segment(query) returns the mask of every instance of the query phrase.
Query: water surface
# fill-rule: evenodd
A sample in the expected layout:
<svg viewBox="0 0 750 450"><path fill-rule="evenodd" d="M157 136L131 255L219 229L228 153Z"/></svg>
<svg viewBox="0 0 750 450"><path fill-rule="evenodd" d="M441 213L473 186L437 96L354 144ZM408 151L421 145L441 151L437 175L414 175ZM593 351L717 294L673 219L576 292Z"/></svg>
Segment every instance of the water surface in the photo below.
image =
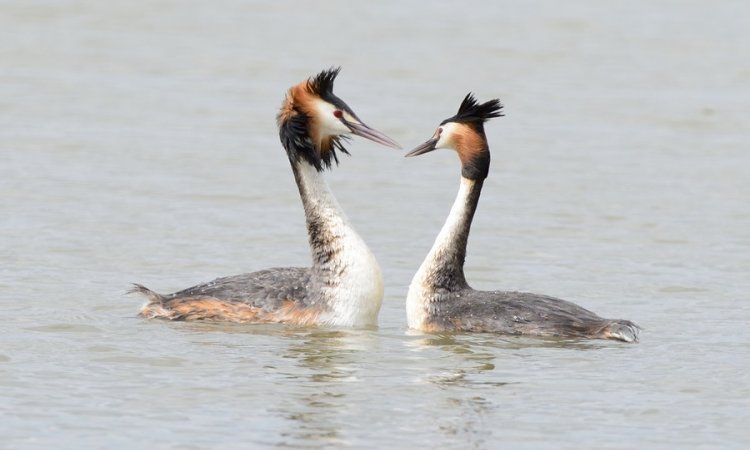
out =
<svg viewBox="0 0 750 450"><path fill-rule="evenodd" d="M0 312L0 448L548 448L746 448L750 442L750 348L748 278L750 271L750 60L745 2L498 2L407 4L403 2L110 2L12 1L0 2ZM486 126L494 160L471 235L466 272L474 287L516 289L566 297L606 317L631 319L644 327L641 343L550 341L482 335L422 335L407 331L404 302L407 286L448 212L459 183L456 156L444 151L408 160L400 152L355 139L340 167L327 177L339 200L380 261L386 278L386 295L377 330L339 330L149 322L135 317L142 300L122 295L133 281L166 293L220 276L276 266L309 264L301 205L275 129L274 116L288 86L331 65L344 66L335 90L367 122L409 147L424 141L471 89L481 99L500 97L508 115Z"/></svg>

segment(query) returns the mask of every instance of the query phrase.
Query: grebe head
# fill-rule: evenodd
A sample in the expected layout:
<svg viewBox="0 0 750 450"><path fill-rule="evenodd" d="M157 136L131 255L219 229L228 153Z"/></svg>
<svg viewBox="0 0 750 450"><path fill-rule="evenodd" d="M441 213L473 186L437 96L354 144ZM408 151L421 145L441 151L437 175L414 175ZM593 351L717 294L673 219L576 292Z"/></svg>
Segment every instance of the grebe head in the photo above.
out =
<svg viewBox="0 0 750 450"><path fill-rule="evenodd" d="M483 124L491 118L503 116L502 105L498 99L493 99L480 105L473 94L469 93L464 99L455 115L447 119L443 120L431 138L405 155L407 157L421 155L440 148L448 148L456 151L462 164L462 176L471 179L483 179L487 177L490 160L490 155Z"/></svg>
<svg viewBox="0 0 750 450"><path fill-rule="evenodd" d="M400 145L384 134L365 125L345 102L333 94L333 84L341 68L330 68L290 88L277 117L281 141L291 159L295 161L304 158L319 171L331 167L333 161L338 163L337 150L349 155L343 144L344 139L353 134L393 148L400 149Z"/></svg>

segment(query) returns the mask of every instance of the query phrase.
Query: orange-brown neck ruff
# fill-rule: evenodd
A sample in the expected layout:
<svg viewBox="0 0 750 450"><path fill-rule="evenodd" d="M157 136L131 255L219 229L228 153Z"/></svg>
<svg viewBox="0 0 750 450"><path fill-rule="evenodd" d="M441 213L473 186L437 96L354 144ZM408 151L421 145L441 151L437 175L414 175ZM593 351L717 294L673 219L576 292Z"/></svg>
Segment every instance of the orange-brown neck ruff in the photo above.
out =
<svg viewBox="0 0 750 450"><path fill-rule="evenodd" d="M292 87L289 92L289 99L295 109L308 118L308 130L310 137L315 145L319 148L322 139L319 134L320 126L317 114L314 108L314 102L317 98L309 89L309 84L306 80Z"/></svg>
<svg viewBox="0 0 750 450"><path fill-rule="evenodd" d="M490 154L487 141L485 136L483 130L478 130L471 124L457 124L451 136L452 145L456 150L460 159L462 167L462 175L467 178L476 180L480 180L486 178L488 174L490 162Z"/></svg>

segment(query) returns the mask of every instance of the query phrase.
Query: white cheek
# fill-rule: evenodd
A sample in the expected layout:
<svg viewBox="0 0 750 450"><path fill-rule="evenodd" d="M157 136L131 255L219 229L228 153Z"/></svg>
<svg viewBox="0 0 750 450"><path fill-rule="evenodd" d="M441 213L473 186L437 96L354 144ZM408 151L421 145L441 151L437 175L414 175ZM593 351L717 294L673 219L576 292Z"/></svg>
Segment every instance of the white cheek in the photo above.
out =
<svg viewBox="0 0 750 450"><path fill-rule="evenodd" d="M443 148L447 148L448 146L448 142L447 133L443 132L440 136L438 140L435 145L435 148L438 149Z"/></svg>
<svg viewBox="0 0 750 450"><path fill-rule="evenodd" d="M438 140L434 148L453 148L453 143L452 137L456 129L456 124L451 122L441 126L442 131Z"/></svg>
<svg viewBox="0 0 750 450"><path fill-rule="evenodd" d="M321 134L327 136L332 136L346 134L352 132L343 124L340 119L334 116L335 107L327 102L319 101L316 104L316 112L320 118L319 123L321 127Z"/></svg>

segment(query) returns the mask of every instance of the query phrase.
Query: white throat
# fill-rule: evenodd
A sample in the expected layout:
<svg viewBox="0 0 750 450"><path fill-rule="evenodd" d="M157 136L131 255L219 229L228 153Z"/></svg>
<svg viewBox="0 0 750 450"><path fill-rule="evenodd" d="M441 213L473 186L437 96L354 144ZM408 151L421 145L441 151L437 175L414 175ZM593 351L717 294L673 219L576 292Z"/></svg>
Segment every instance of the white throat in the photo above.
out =
<svg viewBox="0 0 750 450"><path fill-rule="evenodd" d="M455 245L456 236L460 229L467 213L468 203L468 197L476 181L462 177L458 193L448 216L431 249L411 281L407 297L406 305L408 326L414 329L421 329L428 318L428 306L433 297L434 289L431 280L433 275L440 266L441 256Z"/></svg>
<svg viewBox="0 0 750 450"><path fill-rule="evenodd" d="M297 165L302 190L307 194L306 205L320 219L322 231L328 238L332 257L322 265L331 269L328 280L320 280L323 297L333 312L323 322L328 325L352 327L372 326L377 324L377 318L382 302L384 291L382 273L375 257L368 247L351 225L348 219L330 190L322 174L306 162L300 161Z"/></svg>

